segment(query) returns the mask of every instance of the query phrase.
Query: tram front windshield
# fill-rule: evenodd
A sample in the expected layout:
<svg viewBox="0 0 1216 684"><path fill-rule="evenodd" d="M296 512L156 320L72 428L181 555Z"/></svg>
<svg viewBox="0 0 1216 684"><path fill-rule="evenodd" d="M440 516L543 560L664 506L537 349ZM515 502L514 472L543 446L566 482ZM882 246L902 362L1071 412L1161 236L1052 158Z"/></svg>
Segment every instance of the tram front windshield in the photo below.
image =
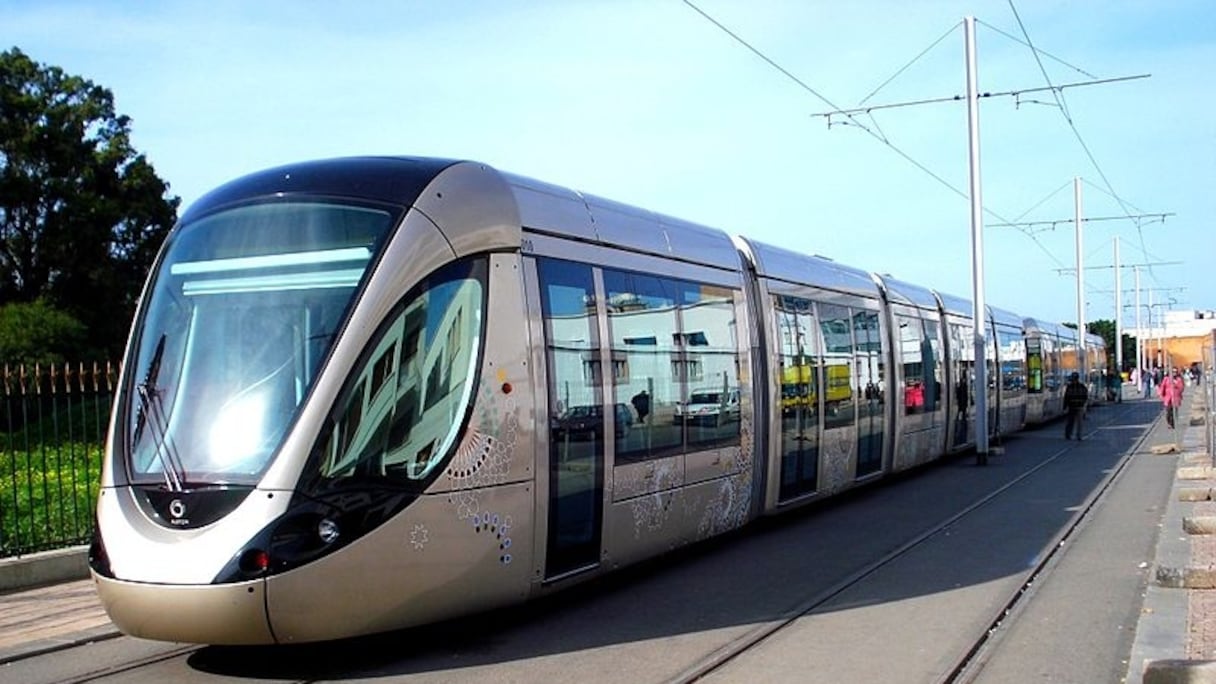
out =
<svg viewBox="0 0 1216 684"><path fill-rule="evenodd" d="M149 302L136 338L139 349L128 372L125 442L129 475L134 483L163 485L173 489L212 485L255 484L268 465L315 380L319 368L345 318L374 255L395 220L393 213L380 208L321 202L278 202L229 209L178 227L155 276Z"/></svg>

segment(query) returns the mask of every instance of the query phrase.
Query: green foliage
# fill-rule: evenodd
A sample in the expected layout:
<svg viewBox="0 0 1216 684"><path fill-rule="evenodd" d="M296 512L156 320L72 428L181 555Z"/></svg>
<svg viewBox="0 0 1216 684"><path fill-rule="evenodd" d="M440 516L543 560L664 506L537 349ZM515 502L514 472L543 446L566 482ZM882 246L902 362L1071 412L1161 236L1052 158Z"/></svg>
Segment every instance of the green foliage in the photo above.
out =
<svg viewBox="0 0 1216 684"><path fill-rule="evenodd" d="M1100 335L1103 339L1108 357L1108 363L1113 367L1116 358L1115 349L1115 321L1106 319L1094 320L1086 324L1087 332Z"/></svg>
<svg viewBox="0 0 1216 684"><path fill-rule="evenodd" d="M28 302L42 299L85 324L89 339L111 357L120 351L145 274L176 215L179 198L167 196L168 186L130 143L130 119L115 112L112 92L85 79L33 61L16 47L0 54L0 302ZM72 355L84 356L83 348Z"/></svg>
<svg viewBox="0 0 1216 684"><path fill-rule="evenodd" d="M91 534L95 503L98 493L103 452L99 444L76 442L18 450L6 448L0 439L0 518L0 557L86 542Z"/></svg>
<svg viewBox="0 0 1216 684"><path fill-rule="evenodd" d="M0 558L8 556L84 543L90 538L104 452L103 446L110 408L110 397L103 394L54 394L7 396L0 419L6 418L14 423L9 433L0 424Z"/></svg>
<svg viewBox="0 0 1216 684"><path fill-rule="evenodd" d="M0 306L0 359L6 363L32 365L37 364L47 365L66 361L83 347L87 338L84 326L72 316L56 309L41 299L31 303L14 303Z"/></svg>

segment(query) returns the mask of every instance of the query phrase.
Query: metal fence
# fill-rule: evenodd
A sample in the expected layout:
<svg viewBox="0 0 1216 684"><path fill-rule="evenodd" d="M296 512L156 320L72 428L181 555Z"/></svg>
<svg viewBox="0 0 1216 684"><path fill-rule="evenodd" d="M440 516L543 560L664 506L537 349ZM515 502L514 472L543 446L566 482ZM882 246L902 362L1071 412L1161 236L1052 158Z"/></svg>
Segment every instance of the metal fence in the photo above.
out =
<svg viewBox="0 0 1216 684"><path fill-rule="evenodd" d="M106 433L118 369L109 363L48 366L4 365L0 397L0 558L21 555L85 543L91 538Z"/></svg>

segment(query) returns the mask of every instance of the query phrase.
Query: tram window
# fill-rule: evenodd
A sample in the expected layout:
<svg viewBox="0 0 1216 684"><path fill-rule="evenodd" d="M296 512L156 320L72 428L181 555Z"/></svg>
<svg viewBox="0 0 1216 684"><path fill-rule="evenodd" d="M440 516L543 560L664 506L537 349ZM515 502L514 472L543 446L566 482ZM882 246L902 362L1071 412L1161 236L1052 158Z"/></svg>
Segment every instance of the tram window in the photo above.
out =
<svg viewBox="0 0 1216 684"><path fill-rule="evenodd" d="M377 396L381 388L390 377L394 371L394 366L396 362L396 344L394 341L379 357L374 365L369 392L373 397Z"/></svg>
<svg viewBox="0 0 1216 684"><path fill-rule="evenodd" d="M780 496L783 500L815 491L818 485L819 433L818 388L819 370L819 331L813 315L813 304L808 300L787 296L775 296L774 303L777 318L781 393L781 455Z"/></svg>
<svg viewBox="0 0 1216 684"><path fill-rule="evenodd" d="M620 461L639 461L679 452L683 443L683 424L676 410L683 397L685 382L698 371L690 368L681 340L678 313L683 287L679 281L652 275L605 269L603 273L608 316L611 355L624 360L629 372L615 379L613 387L616 405L625 407L634 424L623 427L623 416L616 421L617 456Z"/></svg>
<svg viewBox="0 0 1216 684"><path fill-rule="evenodd" d="M687 441L690 449L737 441L740 433L741 415L733 291L725 288L701 284L683 283L680 312L681 337L689 375L687 379L689 396L681 411L687 428Z"/></svg>
<svg viewBox="0 0 1216 684"><path fill-rule="evenodd" d="M955 384L954 397L956 404L956 413L964 416L975 401L973 388L974 364L975 353L971 342L973 338L973 328L969 325L952 322L949 326L950 335L951 369ZM965 398L966 402L959 402Z"/></svg>
<svg viewBox="0 0 1216 684"><path fill-rule="evenodd" d="M590 265L540 257L536 261L548 372L549 446L545 573L551 577L595 562L599 558L602 521L606 416L603 410L600 323L594 272ZM630 369L614 364L609 374L630 373ZM616 425L623 425L618 406Z"/></svg>
<svg viewBox="0 0 1216 684"><path fill-rule="evenodd" d="M550 442L554 461L572 468L578 465L590 465L603 454L604 417L601 410L601 374L595 291L591 266L554 259L539 259L537 263L541 289L541 301L545 327L546 350L549 368Z"/></svg>
<svg viewBox="0 0 1216 684"><path fill-rule="evenodd" d="M1026 391L1027 387L1026 357L1023 337L1021 331L998 328L997 334L1000 347L999 352L999 357L1001 365L1001 377L1002 389L1015 394Z"/></svg>
<svg viewBox="0 0 1216 684"><path fill-rule="evenodd" d="M925 367L922 348L924 341L922 324L918 318L899 314L895 318L898 331L900 362L902 367L903 383L903 403L905 415L924 413L926 393L932 394L932 389L927 390L925 380Z"/></svg>
<svg viewBox="0 0 1216 684"><path fill-rule="evenodd" d="M924 320L924 339L922 343L922 358L923 376L926 387L925 400L925 411L938 411L942 401L943 375L941 342L939 336L940 327L937 321L931 320Z"/></svg>
<svg viewBox="0 0 1216 684"><path fill-rule="evenodd" d="M396 306L370 343L369 350L383 350L379 354L365 353L366 359L350 374L358 381L353 390L345 390L329 430L339 435L337 440L327 439L320 475L324 478L381 477L406 481L425 479L454 447L471 397L482 333L486 270L484 258L452 264L429 277ZM399 351L404 361L396 368L397 382L389 382Z"/></svg>
<svg viewBox="0 0 1216 684"><path fill-rule="evenodd" d="M852 370L854 351L849 308L841 305L820 303L818 307L819 320L824 342L824 396L825 428L843 427L853 423L855 410L853 388L854 379ZM881 395L883 387L878 388Z"/></svg>

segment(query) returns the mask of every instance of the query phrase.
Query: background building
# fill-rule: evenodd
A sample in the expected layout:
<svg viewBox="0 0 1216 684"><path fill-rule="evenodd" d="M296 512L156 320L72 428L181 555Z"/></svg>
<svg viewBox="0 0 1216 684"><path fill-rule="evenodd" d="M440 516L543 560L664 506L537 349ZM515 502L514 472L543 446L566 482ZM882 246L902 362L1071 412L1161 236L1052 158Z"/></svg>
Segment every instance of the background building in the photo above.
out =
<svg viewBox="0 0 1216 684"><path fill-rule="evenodd" d="M1126 329L1126 333L1140 339L1147 365L1159 365L1165 367L1187 367L1196 362L1203 362L1206 357L1205 349L1211 349L1216 339L1216 310L1180 310L1176 311L1166 311L1157 315L1161 320L1141 321L1146 327Z"/></svg>

